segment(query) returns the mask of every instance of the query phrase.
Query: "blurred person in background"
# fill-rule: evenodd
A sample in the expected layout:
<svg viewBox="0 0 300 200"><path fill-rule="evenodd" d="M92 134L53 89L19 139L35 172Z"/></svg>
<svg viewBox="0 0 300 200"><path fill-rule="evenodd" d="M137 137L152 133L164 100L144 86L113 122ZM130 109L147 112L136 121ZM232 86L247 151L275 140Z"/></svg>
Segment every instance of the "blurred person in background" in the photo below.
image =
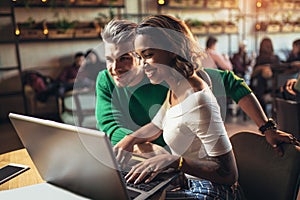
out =
<svg viewBox="0 0 300 200"><path fill-rule="evenodd" d="M214 37L211 36L207 39L206 44L206 49L208 56L208 58L203 59L202 63L204 68L212 68L231 71L232 69L232 65L229 59L228 55L222 54L224 55L222 55L216 51L217 47L217 44L218 40Z"/></svg>
<svg viewBox="0 0 300 200"><path fill-rule="evenodd" d="M70 66L65 67L59 76L57 80L59 82L58 95L61 97L63 97L65 92L72 90L78 73L81 66L83 66L85 62L85 57L83 52L77 52L74 57L74 61L72 65Z"/></svg>
<svg viewBox="0 0 300 200"><path fill-rule="evenodd" d="M267 112L266 105L265 95L269 93L270 95L271 91L271 86L270 81L273 75L271 67L271 65L278 64L280 64L280 60L278 56L274 54L274 50L272 42L270 38L266 37L267 38L263 38L260 44L259 53L255 61L255 66L254 66L251 78L251 82L250 86L254 93L257 97L261 105L265 112Z"/></svg>
<svg viewBox="0 0 300 200"><path fill-rule="evenodd" d="M94 49L88 49L85 55L85 60L86 58L84 69L87 73L86 76L95 83L98 74L101 70L106 69L105 64L105 62L101 62L101 61L98 55Z"/></svg>
<svg viewBox="0 0 300 200"><path fill-rule="evenodd" d="M286 61L286 62L290 62L299 61L300 63L300 39L298 39L294 41L292 47L292 49Z"/></svg>
<svg viewBox="0 0 300 200"><path fill-rule="evenodd" d="M243 78L251 66L251 65L253 58L252 58L248 56L247 47L247 41L243 40L239 45L239 49L238 52L233 55L230 60L233 66L233 71L234 71L236 75Z"/></svg>

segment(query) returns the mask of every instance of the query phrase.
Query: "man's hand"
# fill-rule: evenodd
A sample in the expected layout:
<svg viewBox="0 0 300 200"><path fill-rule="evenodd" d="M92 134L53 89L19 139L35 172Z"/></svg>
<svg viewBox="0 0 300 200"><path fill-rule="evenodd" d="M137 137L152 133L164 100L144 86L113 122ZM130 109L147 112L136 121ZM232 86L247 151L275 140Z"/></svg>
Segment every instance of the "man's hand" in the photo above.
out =
<svg viewBox="0 0 300 200"><path fill-rule="evenodd" d="M133 150L135 142L135 138L133 136L129 135L128 135L125 137L119 142L114 146L113 150L116 156L117 161L119 162L121 166L124 166L130 159L132 155Z"/></svg>
<svg viewBox="0 0 300 200"><path fill-rule="evenodd" d="M281 157L284 153L282 148L281 148L280 144L285 143L291 144L295 145L300 146L300 142L291 134L278 130L268 130L264 132L267 141Z"/></svg>
<svg viewBox="0 0 300 200"><path fill-rule="evenodd" d="M293 95L296 95L295 91L293 90L294 86L297 81L297 79L290 79L288 80L287 81L285 87L285 88L288 92L289 93Z"/></svg>

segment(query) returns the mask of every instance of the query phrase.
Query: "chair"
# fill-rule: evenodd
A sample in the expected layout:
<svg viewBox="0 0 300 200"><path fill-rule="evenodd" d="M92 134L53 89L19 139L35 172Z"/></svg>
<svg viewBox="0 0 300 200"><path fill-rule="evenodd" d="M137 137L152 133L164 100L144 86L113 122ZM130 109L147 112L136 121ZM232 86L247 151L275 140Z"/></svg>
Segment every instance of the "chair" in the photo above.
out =
<svg viewBox="0 0 300 200"><path fill-rule="evenodd" d="M230 138L236 158L239 175L239 179L238 180L244 192L246 199L251 200L294 200L297 198L297 194L299 190L300 172L300 147L287 144L283 144L282 146L284 150L284 154L281 158L265 140L264 136L251 132L239 132Z"/></svg>
<svg viewBox="0 0 300 200"><path fill-rule="evenodd" d="M61 120L65 123L82 127L96 129L95 106L95 89L89 89L85 88L83 89L77 90L73 90L65 93L64 98L60 98L59 103L59 111Z"/></svg>
<svg viewBox="0 0 300 200"><path fill-rule="evenodd" d="M300 102L292 101L279 98L276 98L276 117L278 125L280 130L288 132L292 134L299 140L300 140Z"/></svg>

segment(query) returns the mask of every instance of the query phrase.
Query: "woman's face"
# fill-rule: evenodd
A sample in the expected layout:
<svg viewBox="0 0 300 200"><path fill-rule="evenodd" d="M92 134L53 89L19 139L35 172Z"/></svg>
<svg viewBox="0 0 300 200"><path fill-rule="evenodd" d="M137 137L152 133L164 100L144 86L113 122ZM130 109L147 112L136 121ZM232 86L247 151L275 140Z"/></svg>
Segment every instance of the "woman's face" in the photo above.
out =
<svg viewBox="0 0 300 200"><path fill-rule="evenodd" d="M159 48L159 41L156 42L156 44L152 41L151 37L147 35L137 35L134 43L136 52L140 57L142 61L143 64L144 62L144 71L147 76L152 84L158 84L169 79L171 74L170 73L170 64L176 55L172 53Z"/></svg>

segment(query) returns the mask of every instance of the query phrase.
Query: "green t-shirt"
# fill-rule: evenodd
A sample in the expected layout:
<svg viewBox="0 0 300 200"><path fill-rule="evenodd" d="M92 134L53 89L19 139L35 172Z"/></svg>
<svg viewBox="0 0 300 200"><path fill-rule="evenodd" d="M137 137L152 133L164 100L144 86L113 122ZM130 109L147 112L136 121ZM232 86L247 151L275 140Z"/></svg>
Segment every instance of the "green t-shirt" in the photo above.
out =
<svg viewBox="0 0 300 200"><path fill-rule="evenodd" d="M146 76L144 78L139 84L133 87L116 87L112 79L107 70L100 72L97 79L96 91L97 95L96 100L96 111L97 127L109 136L113 144L119 142L122 138L150 122L157 112L166 97L168 88L161 85L155 85L151 84ZM163 146L165 145L161 135L154 143Z"/></svg>
<svg viewBox="0 0 300 200"><path fill-rule="evenodd" d="M146 77L137 85L133 87L116 87L107 70L102 70L97 77L96 92L97 95L96 100L96 110L97 128L106 133L110 138L113 144L118 143L122 138L136 130L142 126L150 122L164 101L169 88L162 85L154 85L150 83L147 77ZM213 69L204 69L210 77L213 86L212 89L218 100L223 97L230 96L233 100L237 102L244 96L252 92L243 79L236 76L232 72ZM162 146L166 145L162 137L162 136L153 142ZM227 86L225 90L224 84Z"/></svg>

